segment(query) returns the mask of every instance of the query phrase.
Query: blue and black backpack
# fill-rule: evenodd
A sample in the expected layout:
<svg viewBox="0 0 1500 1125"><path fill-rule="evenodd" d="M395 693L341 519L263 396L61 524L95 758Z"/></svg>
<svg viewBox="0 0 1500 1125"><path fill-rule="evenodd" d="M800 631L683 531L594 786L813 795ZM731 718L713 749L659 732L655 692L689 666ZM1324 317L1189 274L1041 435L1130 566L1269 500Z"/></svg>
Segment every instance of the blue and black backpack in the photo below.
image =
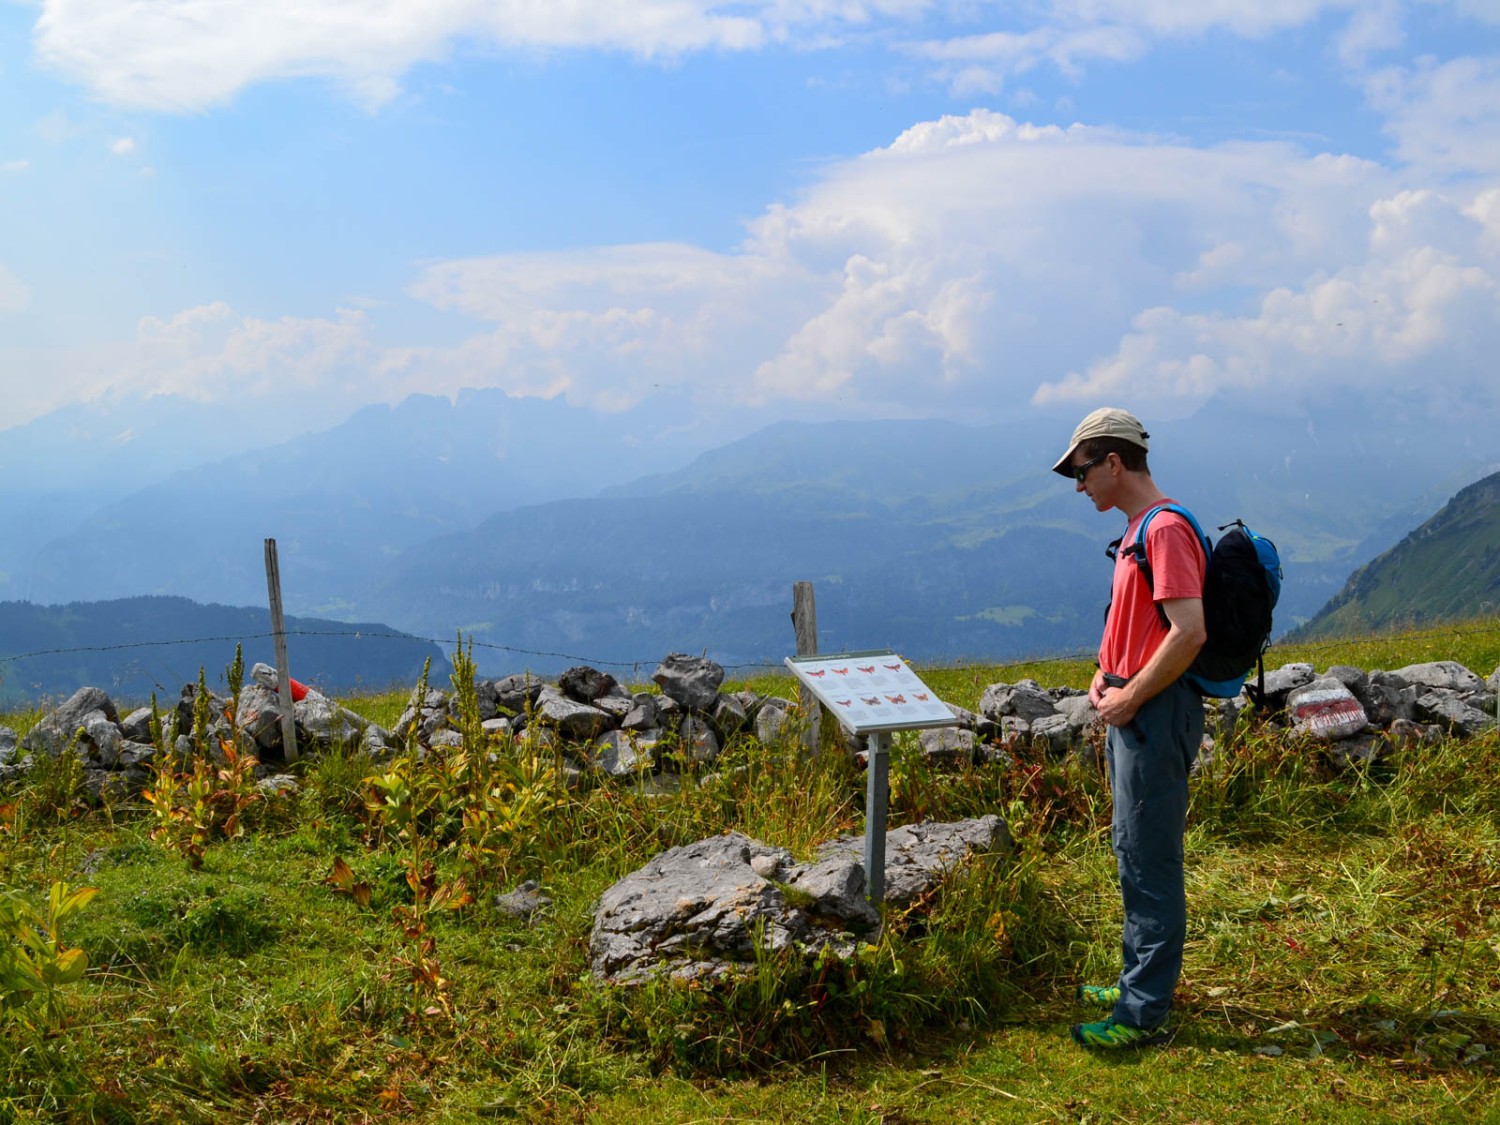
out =
<svg viewBox="0 0 1500 1125"><path fill-rule="evenodd" d="M1134 557L1149 588L1154 591L1153 573L1145 550L1146 532L1153 517L1162 510L1174 511L1189 522L1203 547L1207 561L1203 603L1207 641L1183 677L1204 696L1230 698L1240 693L1251 671L1259 667L1257 702L1264 695L1264 652L1271 636L1273 612L1281 589L1282 569L1276 545L1237 520L1217 528L1224 533L1215 546L1202 530L1192 513L1176 503L1156 505L1145 514L1133 543L1122 551ZM1108 553L1112 560L1121 549L1119 539L1110 544ZM1170 625L1159 602L1156 607L1164 626Z"/></svg>

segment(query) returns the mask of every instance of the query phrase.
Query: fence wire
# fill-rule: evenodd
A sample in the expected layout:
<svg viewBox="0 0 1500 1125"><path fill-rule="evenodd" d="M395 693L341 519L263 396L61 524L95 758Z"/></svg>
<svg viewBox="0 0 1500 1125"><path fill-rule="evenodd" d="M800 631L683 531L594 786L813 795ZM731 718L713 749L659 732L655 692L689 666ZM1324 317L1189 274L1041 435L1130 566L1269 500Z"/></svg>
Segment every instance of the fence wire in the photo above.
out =
<svg viewBox="0 0 1500 1125"><path fill-rule="evenodd" d="M241 642L273 639L273 632L224 635L64 647L0 656L0 665L39 657L158 648L189 644ZM536 650L470 638L462 642L473 647L520 656L565 660L594 667L635 668L660 662L660 657L632 660L612 660L558 651ZM456 641L402 633L385 633L366 630L286 630L286 637L349 637L362 639L397 640L431 644L445 651L454 647ZM1371 634L1366 636L1332 639L1320 642L1280 641L1268 646L1267 655L1286 648L1309 654L1336 652L1377 642L1389 634ZM1480 637L1500 634L1500 623L1486 625L1466 624L1399 632L1405 640L1441 637ZM1000 659L967 659L932 663L955 668L1001 664L1015 664L1093 658L1092 650ZM727 670L781 670L781 660L768 659L719 665Z"/></svg>

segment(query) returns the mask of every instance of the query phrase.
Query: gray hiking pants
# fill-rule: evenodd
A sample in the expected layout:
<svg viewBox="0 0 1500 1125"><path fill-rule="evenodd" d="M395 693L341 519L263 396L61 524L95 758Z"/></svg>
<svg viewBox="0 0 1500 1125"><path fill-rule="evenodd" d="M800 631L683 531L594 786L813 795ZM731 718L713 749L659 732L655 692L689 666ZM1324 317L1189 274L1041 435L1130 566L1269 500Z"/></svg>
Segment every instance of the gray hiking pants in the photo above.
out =
<svg viewBox="0 0 1500 1125"><path fill-rule="evenodd" d="M1205 731L1202 702L1197 693L1178 681L1145 704L1128 726L1108 729L1106 750L1113 795L1112 841L1117 861L1124 913L1121 994L1113 1013L1115 1020L1137 1028L1152 1028L1166 1020L1181 968L1186 928L1183 843L1188 803L1188 775Z"/></svg>

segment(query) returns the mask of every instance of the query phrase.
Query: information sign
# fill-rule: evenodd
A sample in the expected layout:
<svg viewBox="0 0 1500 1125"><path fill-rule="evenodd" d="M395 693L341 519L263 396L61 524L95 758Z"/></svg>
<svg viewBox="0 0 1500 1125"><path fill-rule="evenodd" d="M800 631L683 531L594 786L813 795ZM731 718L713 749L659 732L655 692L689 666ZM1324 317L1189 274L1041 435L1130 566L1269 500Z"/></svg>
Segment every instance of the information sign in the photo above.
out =
<svg viewBox="0 0 1500 1125"><path fill-rule="evenodd" d="M957 725L958 721L947 707L900 656L889 650L786 658L784 663L842 725L855 734Z"/></svg>
<svg viewBox="0 0 1500 1125"><path fill-rule="evenodd" d="M851 733L867 737L867 800L864 857L868 898L878 907L883 898L891 732L958 725L959 720L896 653L886 650L833 655L787 657L784 663L828 711Z"/></svg>

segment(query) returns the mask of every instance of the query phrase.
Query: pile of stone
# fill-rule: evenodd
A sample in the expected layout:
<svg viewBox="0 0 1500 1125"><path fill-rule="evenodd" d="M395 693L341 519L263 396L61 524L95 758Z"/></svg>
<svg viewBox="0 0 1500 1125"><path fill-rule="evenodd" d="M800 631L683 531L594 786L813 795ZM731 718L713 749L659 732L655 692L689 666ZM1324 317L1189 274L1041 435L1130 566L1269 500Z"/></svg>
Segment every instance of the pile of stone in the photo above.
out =
<svg viewBox="0 0 1500 1125"><path fill-rule="evenodd" d="M713 765L730 739L751 736L766 744L786 736L801 718L792 700L743 691L723 692L724 668L703 657L670 653L652 675L660 692L632 692L607 673L584 665L567 670L553 684L527 673L476 682L477 709L485 731L493 740L524 739L533 747L560 751L571 782L618 779L669 791L686 768ZM1328 759L1340 766L1383 758L1399 747L1473 735L1495 726L1500 668L1485 680L1455 661L1436 661L1382 672L1335 665L1319 675L1310 664L1290 663L1267 673L1261 714L1324 749ZM1085 691L1043 687L1031 679L988 686L975 713L950 704L956 726L920 732L919 747L930 763L957 767L1005 763L1019 746L1038 746L1057 758L1074 752L1103 730ZM88 686L41 720L23 739L0 727L0 780L20 774L31 755L59 756L68 745L75 745L90 792L118 797L138 793L148 780L154 751L145 707L122 718L106 692ZM412 743L425 749L462 743L456 692L417 689L391 732L312 690L294 706L299 754L314 755L336 744L363 750L378 762ZM235 739L272 774L285 759L279 702L270 669L258 665L236 704L227 696L211 694L209 746ZM164 744L190 753L196 685L185 685L180 698L162 715ZM1243 695L1232 700L1206 702L1212 732L1223 732L1250 703ZM846 741L858 755L859 739Z"/></svg>
<svg viewBox="0 0 1500 1125"><path fill-rule="evenodd" d="M526 741L533 748L562 751L568 777L577 783L587 774L634 779L650 784L666 784L684 764L712 765L730 739L750 733L765 743L776 739L792 718L795 705L787 699L748 692L721 692L725 670L710 659L670 653L652 674L660 692L631 692L608 673L586 666L568 669L554 685L526 673L475 683L479 717L487 735ZM401 742L414 736L421 746L460 746L463 740L456 692L417 688L394 728L394 737Z"/></svg>
<svg viewBox="0 0 1500 1125"><path fill-rule="evenodd" d="M136 797L149 784L156 749L151 730L151 708L139 708L122 717L109 695L97 687L84 687L42 719L21 738L0 727L0 781L23 773L37 757L59 758L71 745L79 758L84 789L97 799ZM280 708L275 691L253 682L244 686L236 710L234 698L210 692L207 740L212 754L220 758L225 743L259 759L261 778L270 778L284 758ZM367 720L313 690L293 705L299 752L317 754L340 742L383 755L391 736ZM184 758L192 754L197 684L187 684L175 704L160 713L162 743Z"/></svg>
<svg viewBox="0 0 1500 1125"><path fill-rule="evenodd" d="M1484 680L1457 661L1439 661L1414 664L1392 671L1366 671L1336 664L1320 676L1309 663L1288 664L1266 676L1266 708L1294 734L1323 746L1334 765L1365 763L1388 757L1399 748L1434 743L1450 737L1468 738L1497 726L1497 697L1500 693L1500 668ZM1221 722L1231 721L1246 701L1242 698L1222 704L1217 716Z"/></svg>

